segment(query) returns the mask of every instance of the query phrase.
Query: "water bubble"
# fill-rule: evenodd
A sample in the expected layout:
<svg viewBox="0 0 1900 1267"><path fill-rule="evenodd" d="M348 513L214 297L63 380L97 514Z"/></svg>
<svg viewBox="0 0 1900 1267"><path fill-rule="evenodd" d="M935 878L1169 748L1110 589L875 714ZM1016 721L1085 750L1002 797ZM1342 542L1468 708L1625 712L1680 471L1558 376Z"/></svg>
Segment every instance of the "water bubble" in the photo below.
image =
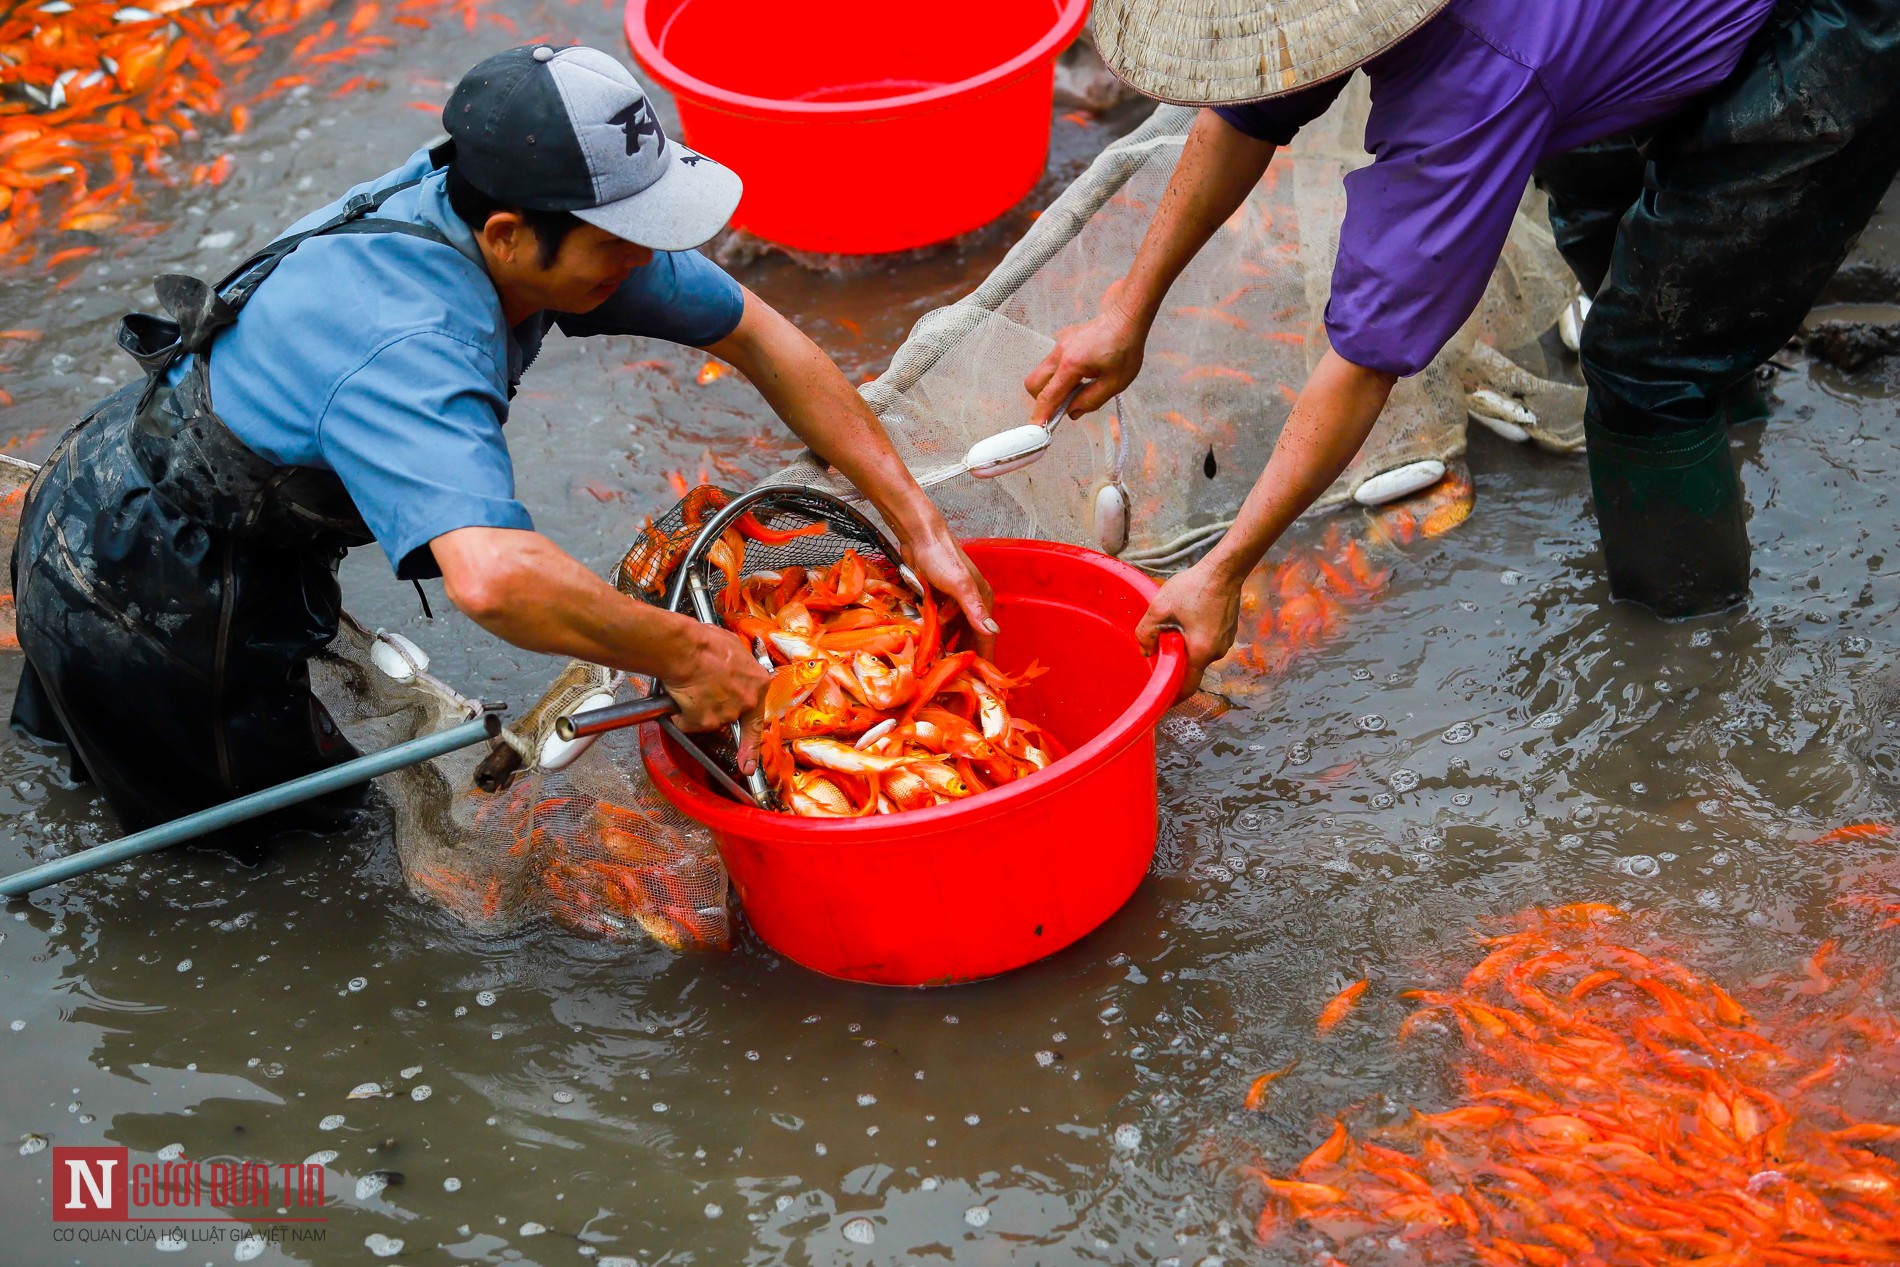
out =
<svg viewBox="0 0 1900 1267"><path fill-rule="evenodd" d="M181 1233L169 1231L160 1235L153 1243L154 1249L160 1252L180 1252L188 1248L188 1242Z"/></svg>
<svg viewBox="0 0 1900 1267"><path fill-rule="evenodd" d="M176 966L176 971L181 973L189 971L193 965L193 961L189 958L184 958Z"/></svg>
<svg viewBox="0 0 1900 1267"><path fill-rule="evenodd" d="M744 1054L745 1059L755 1062L761 1059L760 1054L757 1050L747 1050Z"/></svg>
<svg viewBox="0 0 1900 1267"><path fill-rule="evenodd" d="M1530 720L1529 725L1539 729L1551 729L1557 726L1563 718L1560 710L1550 710L1537 715ZM1509 753L1502 753L1504 757Z"/></svg>
<svg viewBox="0 0 1900 1267"><path fill-rule="evenodd" d="M390 1237L381 1233L373 1233L365 1238L365 1247L376 1257L392 1257L402 1252L404 1243L401 1239Z"/></svg>
<svg viewBox="0 0 1900 1267"><path fill-rule="evenodd" d="M1039 1050L1033 1055L1038 1066L1046 1068L1053 1064L1057 1057L1054 1052L1047 1050Z"/></svg>
<svg viewBox="0 0 1900 1267"><path fill-rule="evenodd" d="M1560 848L1573 849L1582 845L1584 841L1581 835L1570 833L1559 837L1558 844Z"/></svg>
<svg viewBox="0 0 1900 1267"><path fill-rule="evenodd" d="M1389 785L1394 792L1402 794L1413 790L1420 784L1420 777L1418 773L1409 769L1401 768L1393 773L1389 781Z"/></svg>
<svg viewBox="0 0 1900 1267"><path fill-rule="evenodd" d="M1468 742L1476 736L1476 728L1469 722L1458 722L1447 728L1441 735L1441 741L1447 744L1456 745Z"/></svg>
<svg viewBox="0 0 1900 1267"><path fill-rule="evenodd" d="M991 1212L986 1206L977 1205L967 1208L964 1214L964 1220L966 1224L974 1228L980 1228L986 1226L990 1220Z"/></svg>
<svg viewBox="0 0 1900 1267"><path fill-rule="evenodd" d="M158 1160L164 1162L170 1162L175 1161L184 1156L185 1150L183 1145L179 1143L172 1143L160 1148L155 1155Z"/></svg>
<svg viewBox="0 0 1900 1267"><path fill-rule="evenodd" d="M861 1217L849 1220L842 1226L842 1236L849 1242L860 1245L869 1245L875 1242L876 1236L875 1228L870 1220Z"/></svg>
<svg viewBox="0 0 1900 1267"><path fill-rule="evenodd" d="M462 1182L459 1178L451 1176L444 1179L442 1183L443 1190L447 1192L456 1192L461 1188Z"/></svg>
<svg viewBox="0 0 1900 1267"><path fill-rule="evenodd" d="M518 1230L518 1235L525 1237L531 1237L541 1235L547 1232L547 1227L539 1222L530 1220L523 1223Z"/></svg>
<svg viewBox="0 0 1900 1267"><path fill-rule="evenodd" d="M339 1154L336 1150L324 1149L312 1153L305 1158L303 1164L310 1165L326 1166L337 1159Z"/></svg>
<svg viewBox="0 0 1900 1267"><path fill-rule="evenodd" d="M261 1236L253 1234L240 1240L234 1248L234 1259L238 1262L249 1262L263 1255L269 1243Z"/></svg>
<svg viewBox="0 0 1900 1267"><path fill-rule="evenodd" d="M966 1124L973 1127L979 1125L981 1120L980 1115L972 1113L965 1116L964 1120Z"/></svg>
<svg viewBox="0 0 1900 1267"><path fill-rule="evenodd" d="M400 1073L400 1077L404 1080L409 1080L419 1075L423 1070L422 1066L418 1065L404 1068Z"/></svg>
<svg viewBox="0 0 1900 1267"><path fill-rule="evenodd" d="M80 1124L89 1124L96 1120L93 1114L87 1112L83 1112L78 1115L77 1120Z"/></svg>
<svg viewBox="0 0 1900 1267"><path fill-rule="evenodd" d="M16 1019L10 1022L9 1028L14 1032L21 1032L25 1027L25 1021L20 1019Z"/></svg>
<svg viewBox="0 0 1900 1267"><path fill-rule="evenodd" d="M946 1024L955 1025L959 1023L959 1018L953 1014L946 1014L943 1018Z"/></svg>
<svg viewBox="0 0 1900 1267"><path fill-rule="evenodd" d="M1367 681L1371 680L1372 676L1371 672L1363 668L1353 669L1351 675L1354 680L1359 681Z"/></svg>
<svg viewBox="0 0 1900 1267"><path fill-rule="evenodd" d="M432 1094L432 1087L426 1084L420 1084L411 1089L410 1096L412 1101L420 1103L430 1098Z"/></svg>
<svg viewBox="0 0 1900 1267"><path fill-rule="evenodd" d="M458 1005L453 1011L452 1015L457 1018L467 1016L467 1007Z"/></svg>
<svg viewBox="0 0 1900 1267"><path fill-rule="evenodd" d="M1637 854L1620 859L1616 865L1619 871L1638 878L1650 878L1660 873L1661 866L1657 859L1648 855Z"/></svg>
<svg viewBox="0 0 1900 1267"><path fill-rule="evenodd" d="M1520 583L1523 575L1514 569L1506 569L1499 574L1500 583L1507 586L1514 586Z"/></svg>
<svg viewBox="0 0 1900 1267"><path fill-rule="evenodd" d="M47 1148L50 1141L46 1137L37 1133L29 1133L21 1137L18 1149L20 1155L25 1156L33 1155Z"/></svg>
<svg viewBox="0 0 1900 1267"><path fill-rule="evenodd" d="M655 1102L652 1107L654 1112L659 1113L664 1113L668 1111L668 1104L665 1102Z"/></svg>
<svg viewBox="0 0 1900 1267"><path fill-rule="evenodd" d="M1122 1017L1122 1011L1117 1005L1109 1005L1101 1010L1098 1014L1098 1018L1104 1023L1112 1023Z"/></svg>
<svg viewBox="0 0 1900 1267"><path fill-rule="evenodd" d="M478 1005L484 1007L492 1006L496 1000L496 993L490 990L483 990L476 995L475 1000Z"/></svg>
<svg viewBox="0 0 1900 1267"><path fill-rule="evenodd" d="M366 978L359 976L349 980L346 985L346 989L350 992L358 992L364 989L368 984Z"/></svg>
<svg viewBox="0 0 1900 1267"><path fill-rule="evenodd" d="M1116 1146L1126 1151L1133 1151L1139 1148L1142 1141L1142 1133L1139 1127L1132 1124L1122 1124L1116 1128L1113 1134L1113 1140Z"/></svg>
<svg viewBox="0 0 1900 1267"><path fill-rule="evenodd" d="M1288 746L1287 757L1289 764L1300 765L1307 763L1312 757L1311 745L1304 741L1295 741Z"/></svg>
<svg viewBox="0 0 1900 1267"><path fill-rule="evenodd" d="M1867 638L1858 635L1846 638L1843 643L1844 649L1851 654L1863 654L1869 649L1870 644Z"/></svg>
<svg viewBox="0 0 1900 1267"><path fill-rule="evenodd" d="M1705 647L1710 645L1712 641L1712 635L1709 630L1703 629L1695 632L1690 639L1691 645L1697 647Z"/></svg>
<svg viewBox="0 0 1900 1267"><path fill-rule="evenodd" d="M1361 729L1369 732L1385 730L1387 726L1386 720L1382 715L1374 714L1366 714L1355 719L1355 724Z"/></svg>
<svg viewBox="0 0 1900 1267"><path fill-rule="evenodd" d="M856 1103L861 1107L868 1107L877 1104L877 1098L874 1094L866 1093L862 1093L856 1096Z"/></svg>
<svg viewBox="0 0 1900 1267"><path fill-rule="evenodd" d="M723 1213L723 1209L718 1203L707 1203L704 1208L704 1214L706 1218L711 1219L719 1218Z"/></svg>
<svg viewBox="0 0 1900 1267"><path fill-rule="evenodd" d="M364 1082L354 1087L348 1094L346 1099L353 1100L372 1098L381 1098L386 1094L381 1084L377 1082Z"/></svg>
<svg viewBox="0 0 1900 1267"><path fill-rule="evenodd" d="M326 1116L319 1122L318 1129L325 1131L331 1131L339 1128L347 1121L343 1114L332 1114Z"/></svg>
<svg viewBox="0 0 1900 1267"><path fill-rule="evenodd" d="M389 1185L389 1176L383 1172L374 1172L358 1179L355 1188L356 1199L360 1201L370 1200L380 1195Z"/></svg>
<svg viewBox="0 0 1900 1267"><path fill-rule="evenodd" d="M552 1098L555 1103L565 1105L573 1103L575 1099L574 1095L571 1091L563 1090L559 1090L552 1093Z"/></svg>
<svg viewBox="0 0 1900 1267"><path fill-rule="evenodd" d="M1472 802L1473 798L1471 794L1461 792L1453 795L1451 799L1453 804L1460 807L1469 806Z"/></svg>
<svg viewBox="0 0 1900 1267"><path fill-rule="evenodd" d="M1369 799L1373 808L1380 809L1391 808L1395 803L1394 799L1390 794L1382 792L1376 794Z"/></svg>
<svg viewBox="0 0 1900 1267"><path fill-rule="evenodd" d="M781 1194L775 1200L775 1208L778 1212L782 1212L790 1208L795 1202L794 1198L787 1194Z"/></svg>

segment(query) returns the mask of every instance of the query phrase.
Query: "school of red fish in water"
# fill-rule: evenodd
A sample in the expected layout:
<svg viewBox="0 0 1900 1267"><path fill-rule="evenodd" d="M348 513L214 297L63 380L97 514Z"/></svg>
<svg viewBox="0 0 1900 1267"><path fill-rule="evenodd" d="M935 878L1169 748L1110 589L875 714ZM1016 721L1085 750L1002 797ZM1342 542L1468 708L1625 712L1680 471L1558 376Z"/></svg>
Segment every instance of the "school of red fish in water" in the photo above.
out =
<svg viewBox="0 0 1900 1267"><path fill-rule="evenodd" d="M517 33L505 15L481 12L481 0L152 0L147 6L92 0L27 0L9 7L0 22L0 262L28 264L50 246L40 263L54 270L99 254L98 233L145 236L156 228L132 221L144 186L221 183L236 160L215 145L220 136L242 134L258 104L295 89L325 87L332 97L383 85L365 74L343 75L349 64L396 46L392 30L428 27L432 14L451 9L470 30L483 21Z"/></svg>
<svg viewBox="0 0 1900 1267"><path fill-rule="evenodd" d="M1888 1004L1893 948L1852 964L1835 941L1824 942L1797 971L1769 973L1729 990L1695 969L1644 920L1599 903L1532 910L1483 941L1487 954L1451 989L1406 991L1418 1008L1398 1029L1402 1044L1455 1034L1459 1104L1351 1127L1341 1118L1305 1158L1284 1172L1252 1162L1235 1167L1258 1204L1256 1235L1267 1244L1307 1247L1320 1267L1477 1263L1487 1267L1853 1267L1900 1263L1900 1019ZM1317 1025L1322 1034L1340 1024L1368 987L1362 979L1326 1005ZM1291 1067L1259 1075L1244 1096L1245 1109L1263 1109ZM1900 909L1900 893L1886 892L1887 910ZM1888 834L1868 824L1853 834Z"/></svg>
<svg viewBox="0 0 1900 1267"><path fill-rule="evenodd" d="M1335 636L1348 620L1350 610L1383 592L1404 546L1449 532L1471 515L1475 489L1463 468L1453 468L1437 485L1403 501L1365 513L1349 528L1344 517L1334 516L1318 546L1294 546L1282 551L1278 562L1255 569L1243 586L1239 638L1232 652L1214 667L1213 687L1228 696L1248 696L1269 688L1271 676L1304 651Z"/></svg>

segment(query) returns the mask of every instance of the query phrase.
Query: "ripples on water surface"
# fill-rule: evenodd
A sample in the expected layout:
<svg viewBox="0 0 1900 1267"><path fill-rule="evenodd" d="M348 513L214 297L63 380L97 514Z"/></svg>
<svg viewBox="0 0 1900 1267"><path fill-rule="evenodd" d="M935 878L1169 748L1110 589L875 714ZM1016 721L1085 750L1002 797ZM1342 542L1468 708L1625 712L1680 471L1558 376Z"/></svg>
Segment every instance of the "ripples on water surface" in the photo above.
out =
<svg viewBox="0 0 1900 1267"><path fill-rule="evenodd" d="M1801 843L1842 822L1891 819L1900 745L1900 649L1894 640L1897 439L1879 386L1797 368L1782 377L1774 419L1739 434L1759 572L1747 611L1677 628L1605 605L1581 465L1474 440L1478 512L1450 536L1412 548L1386 591L1212 729L1212 746L1163 756L1164 836L1153 876L1103 931L1050 961L989 984L918 994L832 984L747 943L726 960L595 945L541 928L506 941L474 937L402 889L385 822L344 841L292 843L254 870L206 852L164 857L13 904L3 926L0 1136L130 1145L135 1154L290 1161L329 1151L330 1237L307 1261L609 1261L729 1263L1312 1261L1298 1243L1263 1251L1251 1241L1252 1199L1202 1162L1211 1150L1253 1150L1281 1170L1319 1140L1336 1112L1450 1104L1455 1090L1437 1056L1394 1043L1406 989L1463 971L1483 921L1541 904L1592 899L1656 913L1699 969L1728 984L1796 963L1829 935L1861 955L1882 946L1829 899L1890 851L1878 840L1814 850ZM768 471L790 449L743 382L692 383L700 357L661 347L554 342L509 427L527 498L545 529L603 566L643 515L668 503L664 472L715 460L746 476ZM38 278L0 283L6 325L47 328L13 382L22 404L5 415L29 457L43 456L53 425L121 371L107 325L161 268L211 269L322 194L389 165L426 137L395 97L260 117L220 204L179 205L170 231L95 266L100 278L47 301ZM966 290L1003 249L1004 237L866 278L814 279L768 263L743 276L806 322L856 377L876 370L915 315ZM491 698L530 699L549 666L493 647L453 615L426 628L376 557L362 552L345 570L354 609L425 642L445 675ZM0 749L8 868L100 837L100 811L43 756L8 740ZM0 1206L25 1261L68 1261L50 1242L46 1156L8 1156ZM617 48L612 14L524 10L522 20ZM1361 975L1372 981L1361 1006L1323 1041L1312 1034L1323 1001ZM449 80L487 46L457 31L419 42ZM1102 139L1058 126L1053 190ZM1261 1113L1239 1108L1251 1079L1299 1056ZM90 1247L85 1262L145 1261L151 1248ZM363 1082L385 1084L387 1098L346 1099ZM650 356L670 371L625 370Z"/></svg>

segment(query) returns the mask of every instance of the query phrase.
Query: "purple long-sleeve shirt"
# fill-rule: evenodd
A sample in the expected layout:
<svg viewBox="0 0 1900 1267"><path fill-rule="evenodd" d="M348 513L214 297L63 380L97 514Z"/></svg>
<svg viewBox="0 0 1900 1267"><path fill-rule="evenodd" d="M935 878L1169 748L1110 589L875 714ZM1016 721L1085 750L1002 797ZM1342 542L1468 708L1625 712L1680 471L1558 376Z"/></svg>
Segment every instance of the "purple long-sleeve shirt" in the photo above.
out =
<svg viewBox="0 0 1900 1267"><path fill-rule="evenodd" d="M1373 96L1365 143L1375 162L1346 176L1347 205L1325 324L1332 347L1355 364L1403 375L1420 371L1456 332L1482 297L1532 169L1541 158L1661 119L1729 75L1775 0L1452 0L1441 14L1365 66ZM1231 125L1249 135L1283 144L1328 107L1346 82L1343 77L1286 96L1218 111Z"/></svg>

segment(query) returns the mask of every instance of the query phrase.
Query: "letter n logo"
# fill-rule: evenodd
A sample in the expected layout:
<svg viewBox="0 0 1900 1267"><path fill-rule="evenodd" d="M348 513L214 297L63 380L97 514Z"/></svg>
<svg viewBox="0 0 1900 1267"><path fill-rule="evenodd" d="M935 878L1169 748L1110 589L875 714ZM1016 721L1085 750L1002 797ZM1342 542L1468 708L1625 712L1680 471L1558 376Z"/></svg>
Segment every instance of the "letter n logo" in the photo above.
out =
<svg viewBox="0 0 1900 1267"><path fill-rule="evenodd" d="M53 1217L55 1221L126 1221L128 1217L128 1185L129 1151L126 1147L56 1147L52 1149L53 1184Z"/></svg>

